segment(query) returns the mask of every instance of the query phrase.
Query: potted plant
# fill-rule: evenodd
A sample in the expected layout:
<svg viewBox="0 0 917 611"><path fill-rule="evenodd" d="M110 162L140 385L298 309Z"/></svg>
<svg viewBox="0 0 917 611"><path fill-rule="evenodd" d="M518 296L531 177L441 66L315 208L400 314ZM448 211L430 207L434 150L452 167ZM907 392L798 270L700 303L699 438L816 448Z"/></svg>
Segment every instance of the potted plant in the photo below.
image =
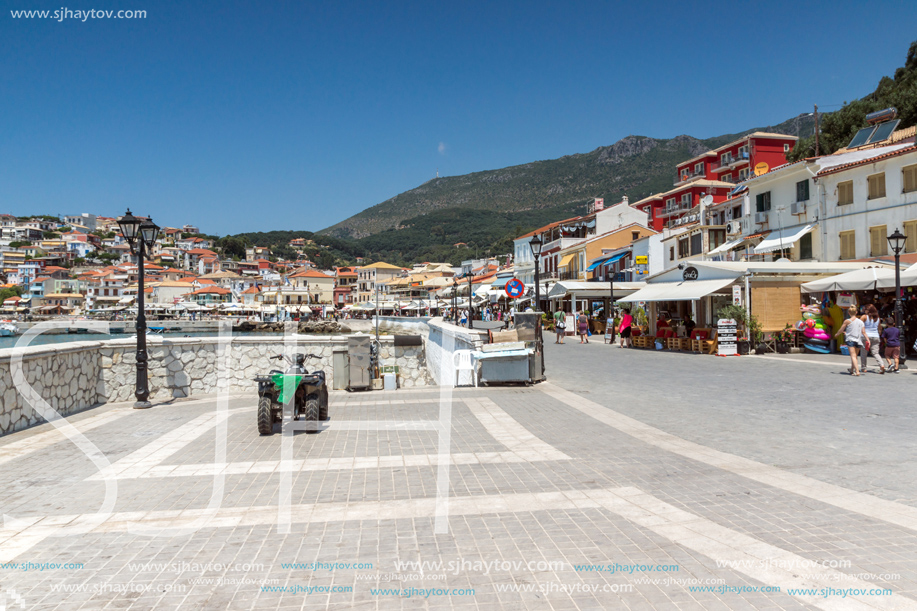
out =
<svg viewBox="0 0 917 611"><path fill-rule="evenodd" d="M789 352L789 346L793 339L793 329L788 323L783 330L775 333L774 335L776 342L776 351L780 354L785 354Z"/></svg>
<svg viewBox="0 0 917 611"><path fill-rule="evenodd" d="M748 317L747 325L749 340L755 347L755 354L764 354L769 350L763 340L764 335L759 322L756 316L752 315Z"/></svg>
<svg viewBox="0 0 917 611"><path fill-rule="evenodd" d="M750 343L747 336L743 334L738 336L737 343L737 353L740 355L748 355L750 348Z"/></svg>

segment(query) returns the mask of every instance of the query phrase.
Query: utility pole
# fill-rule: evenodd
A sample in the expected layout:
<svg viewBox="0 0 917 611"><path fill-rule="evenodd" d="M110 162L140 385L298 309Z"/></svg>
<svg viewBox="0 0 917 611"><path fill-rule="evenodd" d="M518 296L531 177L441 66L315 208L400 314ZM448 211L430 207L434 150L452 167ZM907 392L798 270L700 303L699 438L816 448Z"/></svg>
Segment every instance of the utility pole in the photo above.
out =
<svg viewBox="0 0 917 611"><path fill-rule="evenodd" d="M815 156L818 157L819 155L819 120L818 109L817 104L814 105L815 127Z"/></svg>

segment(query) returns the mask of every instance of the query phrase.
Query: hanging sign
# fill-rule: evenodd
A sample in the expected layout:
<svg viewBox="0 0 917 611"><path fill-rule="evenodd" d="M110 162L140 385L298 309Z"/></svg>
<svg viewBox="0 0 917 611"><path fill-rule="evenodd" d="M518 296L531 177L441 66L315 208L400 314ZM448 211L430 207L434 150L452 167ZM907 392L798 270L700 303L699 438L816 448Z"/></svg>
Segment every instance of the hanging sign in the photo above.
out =
<svg viewBox="0 0 917 611"><path fill-rule="evenodd" d="M683 281L693 281L698 279L699 274L698 269L692 266L688 266L690 267L685 268L683 272Z"/></svg>
<svg viewBox="0 0 917 611"><path fill-rule="evenodd" d="M524 285L521 281L517 279L513 279L506 283L505 287L505 291L507 295L511 298L515 299L521 297L524 293L525 289Z"/></svg>

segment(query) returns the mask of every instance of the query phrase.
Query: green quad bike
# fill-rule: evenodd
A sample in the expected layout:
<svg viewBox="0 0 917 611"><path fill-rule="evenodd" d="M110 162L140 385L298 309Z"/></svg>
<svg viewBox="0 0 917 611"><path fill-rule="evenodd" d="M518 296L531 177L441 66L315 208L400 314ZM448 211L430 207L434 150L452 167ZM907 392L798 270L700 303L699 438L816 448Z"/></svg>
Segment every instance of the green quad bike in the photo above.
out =
<svg viewBox="0 0 917 611"><path fill-rule="evenodd" d="M306 421L306 430L313 433L320 431L320 422L328 420L328 393L324 371L307 372L304 364L306 358L322 358L316 355L296 353L292 358L280 354L271 359L286 360L290 365L286 372L271 370L268 375L261 375L254 378L258 383L258 397L257 422L258 432L262 435L272 435L274 422L282 422L284 405L293 400L293 419Z"/></svg>

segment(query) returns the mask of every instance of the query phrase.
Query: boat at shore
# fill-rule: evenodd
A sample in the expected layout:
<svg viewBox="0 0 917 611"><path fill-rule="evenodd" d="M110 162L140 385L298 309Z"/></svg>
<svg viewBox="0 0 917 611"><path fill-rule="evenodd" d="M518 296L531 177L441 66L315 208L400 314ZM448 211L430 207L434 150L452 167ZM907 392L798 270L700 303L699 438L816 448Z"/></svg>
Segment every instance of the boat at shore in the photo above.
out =
<svg viewBox="0 0 917 611"><path fill-rule="evenodd" d="M19 334L19 330L17 326L11 321L0 321L0 337L11 337Z"/></svg>

